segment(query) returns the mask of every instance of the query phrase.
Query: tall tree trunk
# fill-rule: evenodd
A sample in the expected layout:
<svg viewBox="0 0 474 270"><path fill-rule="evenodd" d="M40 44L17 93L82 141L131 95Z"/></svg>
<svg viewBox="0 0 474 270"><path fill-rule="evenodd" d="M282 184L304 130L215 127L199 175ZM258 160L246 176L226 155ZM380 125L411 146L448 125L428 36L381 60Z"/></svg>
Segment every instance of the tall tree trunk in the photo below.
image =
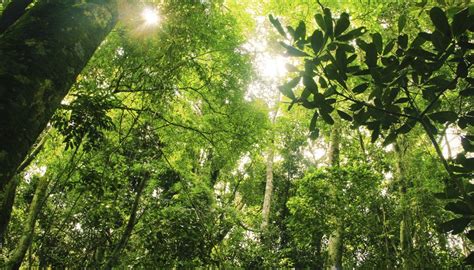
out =
<svg viewBox="0 0 474 270"><path fill-rule="evenodd" d="M18 167L46 125L73 83L96 49L115 24L117 16L117 0L104 0L75 3L67 1L42 2L38 3L23 15L0 35L0 189L0 205L8 207L6 192ZM6 219L8 209L0 209L0 220Z"/></svg>
<svg viewBox="0 0 474 270"><path fill-rule="evenodd" d="M407 270L412 269L411 258L412 243L411 222L411 215L407 203L406 193L407 191L407 181L405 169L403 162L404 158L404 151L401 146L400 141L395 141L395 151L397 155L396 166L396 178L398 181L399 189L402 211L402 219L400 222L400 251L402 262L402 269Z"/></svg>
<svg viewBox="0 0 474 270"><path fill-rule="evenodd" d="M272 145L268 151L266 161L266 181L264 199L262 211L262 220L261 229L264 230L268 225L269 221L271 201L273 192L273 168L274 154L273 145ZM273 140L272 143L273 144Z"/></svg>
<svg viewBox="0 0 474 270"><path fill-rule="evenodd" d="M342 269L343 242L344 232L344 217L339 216L335 216L336 226L335 231L332 232L329 238L328 245L328 260L327 269L331 269L338 270ZM339 156L340 152L341 128L339 119L335 119L335 122L332 128L330 139L331 144L328 155L329 165L335 167L339 166L340 160Z"/></svg>
<svg viewBox="0 0 474 270"><path fill-rule="evenodd" d="M49 182L48 178L43 176L39 178L31 204L29 210L28 216L23 230L22 235L18 244L10 257L4 267L6 269L19 269L27 251L30 247L33 238L36 221L46 197L47 193L46 193L48 186Z"/></svg>
<svg viewBox="0 0 474 270"><path fill-rule="evenodd" d="M145 188L148 181L149 176L145 176L140 183L137 189L133 204L131 210L130 216L126 226L118 242L115 246L107 262L104 267L104 269L111 269L116 266L119 262L120 255L122 251L126 246L135 226L137 217L137 213L140 201L141 196Z"/></svg>
<svg viewBox="0 0 474 270"><path fill-rule="evenodd" d="M21 172L25 170L31 163L42 149L47 138L48 128L40 138L38 143L32 151L24 161L20 165L17 170L17 174L13 178L7 186L5 193L5 200L0 201L0 209L5 209L3 217L0 221L0 248L3 244L4 238L6 235L7 227L11 217L11 213L14 203L16 193L16 189L20 180L21 176Z"/></svg>
<svg viewBox="0 0 474 270"><path fill-rule="evenodd" d="M267 228L269 221L270 212L272 196L273 192L273 174L274 152L274 139L275 135L273 129L272 131L271 138L266 160L266 181L264 199L262 210L262 217L261 230L263 231ZM273 110L271 118L272 129L274 128L279 108L280 95L278 95L276 105L276 109Z"/></svg>

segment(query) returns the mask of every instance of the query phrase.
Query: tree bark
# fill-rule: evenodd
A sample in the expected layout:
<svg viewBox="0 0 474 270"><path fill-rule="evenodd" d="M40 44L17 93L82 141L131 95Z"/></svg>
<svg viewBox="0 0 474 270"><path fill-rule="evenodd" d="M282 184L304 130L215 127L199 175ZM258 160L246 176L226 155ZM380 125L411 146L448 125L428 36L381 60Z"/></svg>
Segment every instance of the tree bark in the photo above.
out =
<svg viewBox="0 0 474 270"><path fill-rule="evenodd" d="M35 190L34 196L30 206L29 212L25 226L23 230L22 236L17 246L10 257L5 265L5 269L19 269L24 258L26 253L30 246L33 238L36 221L42 207L43 202L44 203L49 182L47 177L40 177L38 181L37 186Z"/></svg>
<svg viewBox="0 0 474 270"><path fill-rule="evenodd" d="M0 180L0 205L6 205L6 191L12 181L17 169L63 99L81 71L99 45L115 24L117 16L117 0L83 2L75 4L70 1L39 2L23 15L0 36ZM0 221L5 218L7 214L4 209L0 209Z"/></svg>
<svg viewBox="0 0 474 270"><path fill-rule="evenodd" d="M140 201L141 196L145 188L148 181L149 176L145 176L141 181L136 192L129 219L120 239L114 248L107 262L103 268L109 270L116 266L119 262L120 255L122 251L126 246L135 226L138 208Z"/></svg>
<svg viewBox="0 0 474 270"><path fill-rule="evenodd" d="M264 200L262 210L262 220L261 229L263 230L268 227L270 213L270 209L273 190L273 165L274 153L273 146L273 142L272 140L272 144L269 150L268 150L266 162L266 184L265 189Z"/></svg>
<svg viewBox="0 0 474 270"><path fill-rule="evenodd" d="M266 229L269 223L270 212L272 196L273 192L273 174L274 152L274 139L275 135L273 130L271 136L270 144L267 155L266 164L266 182L265 189L264 200L262 208L262 220L261 227L262 233ZM278 95L276 105L276 109L274 109L272 113L271 119L272 128L274 128L279 109L280 95Z"/></svg>
<svg viewBox="0 0 474 270"><path fill-rule="evenodd" d="M329 238L328 245L328 262L327 269L336 270L342 270L343 241L344 227L344 217L339 216L335 216L336 226L335 231L332 232ZM340 119L335 119L335 123L332 127L330 139L331 144L329 150L328 157L329 165L333 167L338 167L340 163L340 158L339 156L340 152L341 130L340 123Z"/></svg>
<svg viewBox="0 0 474 270"><path fill-rule="evenodd" d="M25 13L26 9L33 1L34 0L16 0L5 5L5 8L0 18L0 34L1 34L13 24Z"/></svg>
<svg viewBox="0 0 474 270"><path fill-rule="evenodd" d="M4 241L3 241L6 234L7 229L11 216L11 212L14 204L16 192L17 187L21 177L20 173L28 167L42 149L47 138L47 130L42 137L39 142L28 156L20 165L17 170L17 173L12 180L8 185L5 192L5 200L0 202L0 213L4 213L3 217L0 221L0 247L3 245Z"/></svg>
<svg viewBox="0 0 474 270"><path fill-rule="evenodd" d="M395 151L397 155L396 166L395 165L398 181L402 212L402 219L400 222L400 245L399 243L401 257L402 261L402 269L407 270L412 269L411 258L412 243L411 222L411 215L408 208L406 195L407 189L407 179L405 169L403 162L404 156L404 152L401 146L399 141L395 141Z"/></svg>

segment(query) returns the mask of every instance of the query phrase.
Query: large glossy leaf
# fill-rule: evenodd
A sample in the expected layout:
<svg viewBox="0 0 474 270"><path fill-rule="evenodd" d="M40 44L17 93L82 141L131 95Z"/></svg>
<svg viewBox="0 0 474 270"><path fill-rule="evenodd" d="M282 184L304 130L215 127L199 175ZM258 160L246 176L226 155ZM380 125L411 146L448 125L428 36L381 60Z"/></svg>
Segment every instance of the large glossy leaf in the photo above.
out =
<svg viewBox="0 0 474 270"><path fill-rule="evenodd" d="M343 12L338 20L337 20L334 32L335 36L337 37L343 33L349 26L350 25L349 16L347 13Z"/></svg>
<svg viewBox="0 0 474 270"><path fill-rule="evenodd" d="M464 231L464 230L470 222L470 219L468 218L460 217L462 218L457 218L453 219L441 224L440 227L441 231L444 232L450 232L453 234L458 234Z"/></svg>
<svg viewBox="0 0 474 270"><path fill-rule="evenodd" d="M341 36L337 37L337 40L342 41L347 41L355 39L361 36L366 32L366 28L364 27L360 27L350 31L343 35L339 35Z"/></svg>
<svg viewBox="0 0 474 270"><path fill-rule="evenodd" d="M437 29L442 33L447 36L451 35L450 34L450 27L446 15L442 9L438 7L433 7L430 11L429 13L431 20L436 28Z"/></svg>
<svg viewBox="0 0 474 270"><path fill-rule="evenodd" d="M311 46L313 50L316 55L320 52L324 45L324 39L322 31L319 30L315 30L312 35L311 38L310 43L311 41Z"/></svg>
<svg viewBox="0 0 474 270"><path fill-rule="evenodd" d="M429 115L430 118L435 121L441 123L450 122L454 122L457 120L458 114L452 111L438 111L440 112L436 112Z"/></svg>
<svg viewBox="0 0 474 270"><path fill-rule="evenodd" d="M452 24L452 32L454 36L458 36L465 32L469 27L470 23L472 23L469 19L469 9L465 8L454 15L453 21Z"/></svg>
<svg viewBox="0 0 474 270"><path fill-rule="evenodd" d="M371 67L375 67L377 64L377 51L376 47L374 43L371 43L367 45L366 56L365 62L369 68Z"/></svg>

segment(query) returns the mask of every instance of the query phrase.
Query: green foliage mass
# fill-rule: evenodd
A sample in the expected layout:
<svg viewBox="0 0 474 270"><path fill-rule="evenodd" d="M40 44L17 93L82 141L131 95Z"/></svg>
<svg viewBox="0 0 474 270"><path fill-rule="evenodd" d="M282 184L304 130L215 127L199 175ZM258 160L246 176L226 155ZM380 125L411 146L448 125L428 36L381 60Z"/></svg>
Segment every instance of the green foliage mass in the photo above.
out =
<svg viewBox="0 0 474 270"><path fill-rule="evenodd" d="M335 246L344 269L469 269L474 262L473 247L473 120L472 38L474 9L468 1L321 1L309 0L233 1L116 1L119 22L91 57L5 191L0 190L0 216L10 216L7 229L0 237L0 268L79 269L275 269L330 269ZM285 55L287 73L275 78L264 78L259 62L263 55L273 60ZM149 25L140 15L146 7L160 15L159 25ZM60 5L104 4L100 1L70 1L61 1ZM267 100L249 94L256 87L274 100ZM54 1L34 1L25 5L32 10L41 3L58 4ZM1 12L9 4L23 1L2 1ZM264 205L270 205L267 217L264 212Z"/></svg>

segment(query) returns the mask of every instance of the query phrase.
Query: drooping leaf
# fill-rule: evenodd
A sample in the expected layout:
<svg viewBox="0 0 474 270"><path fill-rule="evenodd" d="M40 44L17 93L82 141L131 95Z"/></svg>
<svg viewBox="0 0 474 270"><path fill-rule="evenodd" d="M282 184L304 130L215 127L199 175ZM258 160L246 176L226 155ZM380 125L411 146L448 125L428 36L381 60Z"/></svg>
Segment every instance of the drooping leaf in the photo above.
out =
<svg viewBox="0 0 474 270"><path fill-rule="evenodd" d="M295 31L294 38L296 40L298 40L305 37L306 35L306 26L304 22L302 21L300 21Z"/></svg>
<svg viewBox="0 0 474 270"><path fill-rule="evenodd" d="M377 64L377 51L376 47L374 43L371 43L367 45L366 56L365 62L369 68L371 67L375 67Z"/></svg>
<svg viewBox="0 0 474 270"><path fill-rule="evenodd" d="M343 35L339 35L341 36L337 37L337 40L342 41L347 41L352 40L361 36L366 32L366 28L364 27L361 27L354 29Z"/></svg>
<svg viewBox="0 0 474 270"><path fill-rule="evenodd" d="M280 43L283 47L287 49L287 55L295 57L305 57L310 56L307 53L296 48L283 42L280 42Z"/></svg>
<svg viewBox="0 0 474 270"><path fill-rule="evenodd" d="M338 20L337 20L334 32L335 36L337 37L340 35L349 27L350 23L349 18L349 14L343 12Z"/></svg>
<svg viewBox="0 0 474 270"><path fill-rule="evenodd" d="M326 8L324 10L324 22L326 27L326 31L325 32L328 36L332 38L334 34L333 26L332 15L330 9Z"/></svg>
<svg viewBox="0 0 474 270"><path fill-rule="evenodd" d="M457 113L450 111L441 111L430 114L429 116L431 119L440 123L450 122L454 122L456 121L458 116Z"/></svg>
<svg viewBox="0 0 474 270"><path fill-rule="evenodd" d="M433 7L429 12L430 18L436 28L437 29L442 33L447 36L450 36L450 27L445 13L441 8L437 7Z"/></svg>
<svg viewBox="0 0 474 270"><path fill-rule="evenodd" d="M386 146L392 143L396 140L397 136L397 133L392 131L392 132L389 133L385 139L383 143L383 146Z"/></svg>
<svg viewBox="0 0 474 270"><path fill-rule="evenodd" d="M310 43L311 41L311 46L316 56L319 52L320 52L324 45L324 39L322 31L318 30L315 30L312 35L311 38Z"/></svg>
<svg viewBox="0 0 474 270"><path fill-rule="evenodd" d="M270 14L269 17L269 19L272 24L283 37L286 37L286 34L281 24L277 18L274 18L274 16Z"/></svg>
<svg viewBox="0 0 474 270"><path fill-rule="evenodd" d="M398 22L398 31L400 34L403 30L406 24L406 16L404 13L403 15L399 17Z"/></svg>
<svg viewBox="0 0 474 270"><path fill-rule="evenodd" d="M474 87L471 87L460 91L459 95L460 94L462 96L466 96L466 97L470 96L474 96Z"/></svg>
<svg viewBox="0 0 474 270"><path fill-rule="evenodd" d="M374 33L370 35L372 36L372 42L374 43L378 53L381 54L383 50L383 42L382 37L380 33Z"/></svg>
<svg viewBox="0 0 474 270"><path fill-rule="evenodd" d="M469 218L462 217L460 218L456 218L443 223L440 226L441 231L444 232L450 232L453 234L458 234L464 231L464 230L470 222Z"/></svg>
<svg viewBox="0 0 474 270"><path fill-rule="evenodd" d="M449 202L445 207L446 210L453 212L457 214L466 215L472 214L472 213L468 205L464 202L460 200L458 200L454 202Z"/></svg>
<svg viewBox="0 0 474 270"><path fill-rule="evenodd" d="M318 25L321 29L322 31L326 32L326 27L324 19L322 15L323 14L316 14L315 16L315 20Z"/></svg>
<svg viewBox="0 0 474 270"><path fill-rule="evenodd" d="M355 93L361 93L363 92L368 88L369 84L370 83L363 83L357 86L353 89L351 90Z"/></svg>
<svg viewBox="0 0 474 270"><path fill-rule="evenodd" d="M334 120L333 119L330 115L331 114L325 113L321 113L321 116L326 123L330 125L333 125L334 124Z"/></svg>
<svg viewBox="0 0 474 270"><path fill-rule="evenodd" d="M470 23L469 16L469 10L470 9L466 8L456 13L454 16L452 24L452 32L454 36L458 36L465 32L469 27Z"/></svg>
<svg viewBox="0 0 474 270"><path fill-rule="evenodd" d="M343 119L348 121L352 121L354 119L351 116L343 111L339 110L337 110L338 115Z"/></svg>

